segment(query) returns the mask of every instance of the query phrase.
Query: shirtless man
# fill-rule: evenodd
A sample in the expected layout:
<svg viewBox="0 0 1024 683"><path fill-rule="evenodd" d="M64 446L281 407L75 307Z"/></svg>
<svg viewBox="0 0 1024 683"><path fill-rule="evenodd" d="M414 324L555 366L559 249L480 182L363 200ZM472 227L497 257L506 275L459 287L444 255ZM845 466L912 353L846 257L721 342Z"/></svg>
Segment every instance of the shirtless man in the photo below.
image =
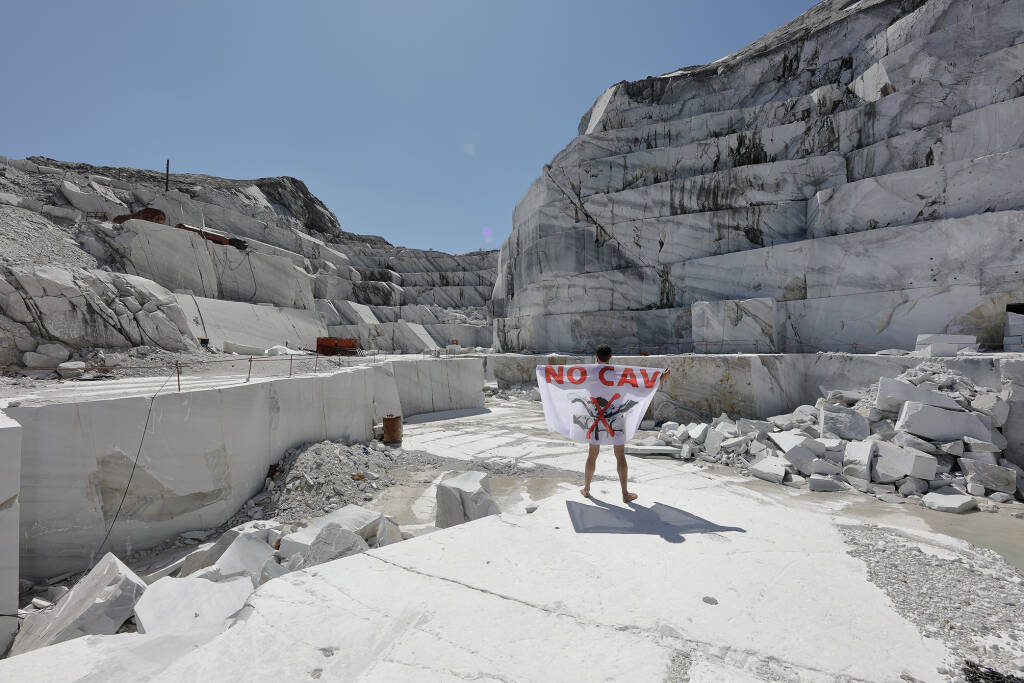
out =
<svg viewBox="0 0 1024 683"><path fill-rule="evenodd" d="M613 445L613 452L617 461L617 471L621 486L623 502L629 503L637 499L637 494L628 491L627 485L628 473L628 466L625 458L624 445ZM596 469L596 461L600 448L600 444L589 444L589 450L585 468L585 485L579 492L585 497L590 497L590 485ZM598 364L604 365L609 364L612 356L611 348L606 344L600 344L595 351L595 358ZM667 368L663 373L663 378L669 375Z"/></svg>

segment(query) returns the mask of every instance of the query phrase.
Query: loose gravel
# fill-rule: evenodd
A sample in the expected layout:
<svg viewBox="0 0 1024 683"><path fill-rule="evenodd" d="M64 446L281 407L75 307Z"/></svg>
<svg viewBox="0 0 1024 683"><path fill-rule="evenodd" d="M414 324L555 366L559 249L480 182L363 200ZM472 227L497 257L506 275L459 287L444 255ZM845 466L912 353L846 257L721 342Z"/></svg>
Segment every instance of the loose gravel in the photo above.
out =
<svg viewBox="0 0 1024 683"><path fill-rule="evenodd" d="M1014 660L1024 656L1024 576L996 553L988 549L972 548L969 554L958 553L951 559L945 551L934 554L922 551L921 543L889 529L869 525L865 526L839 526L851 554L865 563L870 581L886 592L897 611L917 626L925 637L941 639L957 659L937 666L939 672L949 676L950 681L969 682L967 661L1006 675L1018 673Z"/></svg>

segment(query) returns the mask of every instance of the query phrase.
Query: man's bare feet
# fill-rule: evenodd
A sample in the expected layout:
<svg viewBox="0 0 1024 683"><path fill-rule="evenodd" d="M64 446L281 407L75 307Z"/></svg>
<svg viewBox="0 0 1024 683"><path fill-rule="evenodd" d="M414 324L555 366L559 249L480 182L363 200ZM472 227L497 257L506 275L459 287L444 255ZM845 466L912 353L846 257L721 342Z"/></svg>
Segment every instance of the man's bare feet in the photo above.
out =
<svg viewBox="0 0 1024 683"><path fill-rule="evenodd" d="M635 493L627 492L623 497L623 503L629 503L637 499L638 495Z"/></svg>
<svg viewBox="0 0 1024 683"><path fill-rule="evenodd" d="M590 493L589 488L584 488L580 490L581 495L586 498L590 498Z"/></svg>

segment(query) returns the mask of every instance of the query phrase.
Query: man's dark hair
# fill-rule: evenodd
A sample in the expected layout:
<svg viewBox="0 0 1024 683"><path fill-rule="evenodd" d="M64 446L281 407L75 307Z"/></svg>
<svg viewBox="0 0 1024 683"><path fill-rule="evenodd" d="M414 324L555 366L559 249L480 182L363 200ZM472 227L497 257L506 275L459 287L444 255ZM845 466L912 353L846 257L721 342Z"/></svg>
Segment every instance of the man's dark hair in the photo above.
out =
<svg viewBox="0 0 1024 683"><path fill-rule="evenodd" d="M605 344L600 344L596 349L595 354L597 358L600 362L606 362L610 359L612 355L612 351L609 345Z"/></svg>

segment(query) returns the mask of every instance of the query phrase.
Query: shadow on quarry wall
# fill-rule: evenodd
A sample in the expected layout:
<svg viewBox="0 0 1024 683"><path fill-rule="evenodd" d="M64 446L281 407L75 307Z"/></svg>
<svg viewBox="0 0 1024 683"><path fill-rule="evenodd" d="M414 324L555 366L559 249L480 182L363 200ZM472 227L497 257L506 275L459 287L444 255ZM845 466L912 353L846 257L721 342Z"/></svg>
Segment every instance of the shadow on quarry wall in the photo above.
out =
<svg viewBox="0 0 1024 683"><path fill-rule="evenodd" d="M97 470L90 475L89 480L101 503L104 522L108 525L116 514L121 521L130 520L152 522L169 520L186 513L198 510L220 500L228 499L230 492L230 465L226 451L222 448L203 455L211 476L212 489L181 495L167 487L140 463L132 473L133 459L121 452L115 452L97 459ZM131 485L125 496L125 486L130 479Z"/></svg>
<svg viewBox="0 0 1024 683"><path fill-rule="evenodd" d="M710 521L677 508L659 503L646 507L631 503L624 507L609 504L591 496L592 505L571 501L565 502L568 513L576 533L605 533L658 535L668 542L679 543L685 541L684 535L698 533L713 533L729 531L746 532L742 528L720 526Z"/></svg>

